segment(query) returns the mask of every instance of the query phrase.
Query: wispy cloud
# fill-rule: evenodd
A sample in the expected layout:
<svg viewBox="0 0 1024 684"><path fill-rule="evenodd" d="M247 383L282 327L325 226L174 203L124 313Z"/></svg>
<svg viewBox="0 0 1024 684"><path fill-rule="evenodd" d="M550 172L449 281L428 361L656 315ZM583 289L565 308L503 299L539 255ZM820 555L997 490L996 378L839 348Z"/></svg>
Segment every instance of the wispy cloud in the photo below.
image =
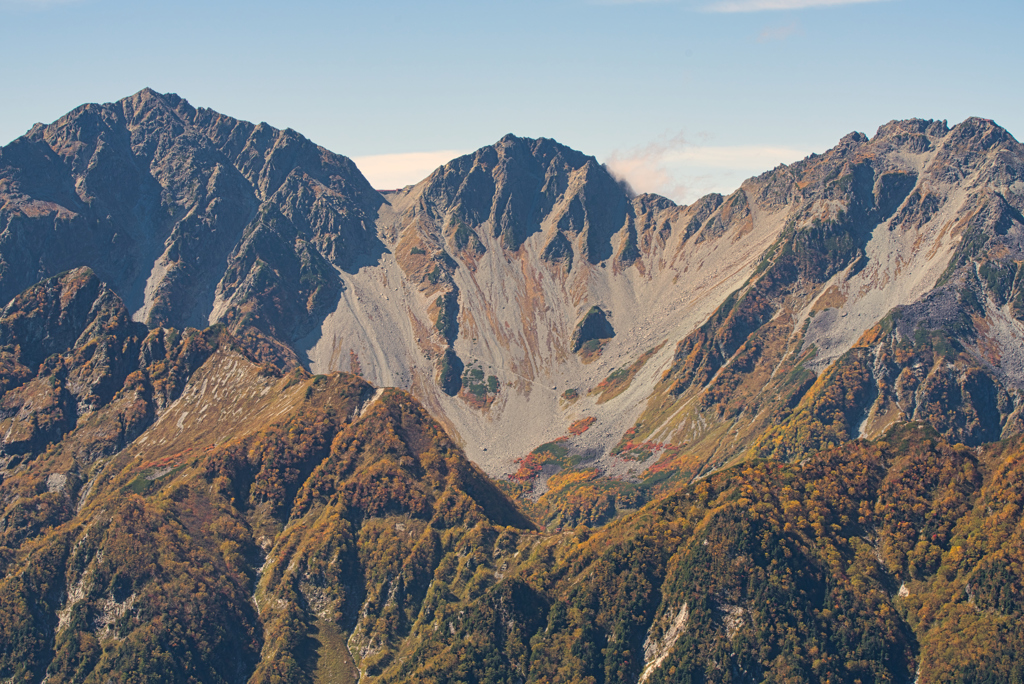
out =
<svg viewBox="0 0 1024 684"><path fill-rule="evenodd" d="M764 28L758 35L758 41L763 42L784 41L790 37L798 34L801 30L797 21L783 26L769 27Z"/></svg>
<svg viewBox="0 0 1024 684"><path fill-rule="evenodd" d="M627 151L616 151L607 159L606 166L616 177L626 181L635 191L656 193L686 204L709 192L730 192L738 187L744 179L775 167L781 163L790 163L803 158L809 153L805 150L782 146L721 146L691 145L681 134L670 138L664 137L642 147Z"/></svg>
<svg viewBox="0 0 1024 684"><path fill-rule="evenodd" d="M663 4L676 2L676 0L590 0L590 4L605 5L616 5L639 4Z"/></svg>
<svg viewBox="0 0 1024 684"><path fill-rule="evenodd" d="M21 9L42 9L54 6L83 2L85 0L0 0L0 7L15 7Z"/></svg>
<svg viewBox="0 0 1024 684"><path fill-rule="evenodd" d="M421 181L438 167L465 153L459 150L436 150L438 151L376 155L354 157L353 161L375 189L396 189Z"/></svg>
<svg viewBox="0 0 1024 684"><path fill-rule="evenodd" d="M653 192L674 199L688 195L687 186L676 179L670 171L668 163L670 157L686 149L689 143L681 132L673 136L663 136L644 146L625 151L615 150L604 164L616 178L626 181L637 192Z"/></svg>
<svg viewBox="0 0 1024 684"><path fill-rule="evenodd" d="M703 7L703 11L718 13L739 13L769 11L792 10L820 7L883 2L889 0L719 0Z"/></svg>
<svg viewBox="0 0 1024 684"><path fill-rule="evenodd" d="M883 2L891 0L716 0L709 4L690 1L681 3L701 11L716 13L740 13L787 10L796 10L809 8ZM665 4L679 4L682 0L589 0L591 4L604 5Z"/></svg>

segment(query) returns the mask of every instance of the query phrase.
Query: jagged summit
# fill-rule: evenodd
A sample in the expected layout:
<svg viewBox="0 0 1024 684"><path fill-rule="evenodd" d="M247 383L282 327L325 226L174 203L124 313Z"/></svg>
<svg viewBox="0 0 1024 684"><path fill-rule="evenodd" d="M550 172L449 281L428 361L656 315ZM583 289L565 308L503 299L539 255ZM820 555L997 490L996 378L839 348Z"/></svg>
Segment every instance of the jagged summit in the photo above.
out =
<svg viewBox="0 0 1024 684"><path fill-rule="evenodd" d="M906 144L912 139L918 144L920 135L930 140L938 140L944 138L950 131L947 121L943 120L907 119L909 120L893 120L880 126L871 140L877 143L880 139L887 138L894 139L901 143Z"/></svg>
<svg viewBox="0 0 1024 684"><path fill-rule="evenodd" d="M215 319L244 320L286 339L304 331L339 288L333 269L352 270L381 250L372 227L376 209L383 201L349 159L320 148L292 130L279 131L265 124L255 125L191 106L186 100L147 89L113 104L82 106L50 125L37 127L0 151L1 223L6 229L0 238L0 298L7 299L42 278L76 266L89 265L122 295L136 318L150 325L203 326Z"/></svg>
<svg viewBox="0 0 1024 684"><path fill-rule="evenodd" d="M859 436L877 437L892 425L909 419L929 422L950 439L973 445L1021 432L1021 353L1024 331L1014 303L1019 287L1016 262L1024 245L1024 147L989 120L970 119L949 129L944 121L890 121L872 138L850 133L833 149L758 177L764 201L788 206L788 221L752 278L677 347L672 366L631 434L631 440L682 444L676 466L694 473L754 454L790 458ZM750 196L750 181L741 189Z"/></svg>
<svg viewBox="0 0 1024 684"><path fill-rule="evenodd" d="M249 329L289 345L313 371L351 370L375 383L408 388L424 401L491 472L506 472L539 441L557 438L575 421L591 413L603 428L580 437L581 449L608 457L612 445L645 412L659 407L658 378L680 365L675 345L703 329L718 351L691 363L705 383L719 373L762 326L787 312L795 335L816 352L804 365L820 375L894 307L911 307L939 284L969 289L968 262L987 264L979 277L1014 302L1020 145L989 120L971 118L951 128L943 121L909 120L882 124L873 137L851 132L832 149L759 175L728 196L711 194L683 207L655 195L632 196L594 158L548 139L510 135L444 165L413 186L381 196L348 159L319 147L295 131L242 121L192 105L179 96L146 89L116 103L82 106L48 126L41 125L0 151L0 299L8 299L42 279L85 265L122 298L135 319L152 328L225 324L237 335ZM584 391L636 362L631 382L614 399L563 401L563 391ZM1024 373L1008 361L1014 338L1001 323L1001 362L983 361L989 373L1012 386ZM611 335L580 341L576 332L593 309L604 312ZM713 318L725 301L766 301L739 317ZM655 430L668 443L673 429L667 422Z"/></svg>
<svg viewBox="0 0 1024 684"><path fill-rule="evenodd" d="M288 129L244 122L147 89L116 103L84 106L0 149L0 546L0 678L15 681L604 681L816 681L1015 681L1021 679L1024 448L1024 147L991 121L892 121L870 137L854 131L829 150L755 176L729 195L710 194L687 206L627 191L593 158L549 140L509 136L445 165L414 186L380 195L350 162Z"/></svg>
<svg viewBox="0 0 1024 684"><path fill-rule="evenodd" d="M546 138L530 139L507 135L496 143L454 160L438 169L427 180L421 196L433 211L449 213L448 224L482 225L508 249L517 251L532 234L545 231L544 248L549 258L570 259L577 252L594 264L611 256L611 238L624 224L628 201L609 173L593 158ZM574 249L568 243L581 236Z"/></svg>

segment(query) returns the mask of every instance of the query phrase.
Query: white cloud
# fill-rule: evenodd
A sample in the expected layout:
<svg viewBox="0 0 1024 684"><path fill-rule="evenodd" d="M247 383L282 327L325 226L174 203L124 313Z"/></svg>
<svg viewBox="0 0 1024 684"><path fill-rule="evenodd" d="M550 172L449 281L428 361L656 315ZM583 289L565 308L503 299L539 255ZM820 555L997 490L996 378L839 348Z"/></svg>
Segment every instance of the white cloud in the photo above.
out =
<svg viewBox="0 0 1024 684"><path fill-rule="evenodd" d="M718 0L698 7L701 11L720 13L736 13L781 10L794 10L818 7L833 6L889 1L890 0ZM608 5L655 4L676 3L680 0L590 0L591 4ZM686 2L692 7L697 3Z"/></svg>
<svg viewBox="0 0 1024 684"><path fill-rule="evenodd" d="M438 167L465 153L459 150L440 150L436 151L377 155L354 157L353 161L375 189L396 189L419 182L425 178Z"/></svg>
<svg viewBox="0 0 1024 684"><path fill-rule="evenodd" d="M808 151L784 146L691 146L680 136L670 139L660 140L635 150L613 153L605 164L616 177L626 180L636 192L651 192L660 194L681 203L689 203L709 192L729 193L736 189L747 178L771 169L782 163L791 163L807 156Z"/></svg>
<svg viewBox="0 0 1024 684"><path fill-rule="evenodd" d="M628 182L632 188L638 192L654 192L673 199L687 195L688 190L684 185L676 180L668 167L668 157L686 148L688 143L683 134L679 133L673 137L663 136L642 147L626 151L615 150L606 161L606 166L613 175Z"/></svg>
<svg viewBox="0 0 1024 684"><path fill-rule="evenodd" d="M792 10L819 7L882 2L888 0L719 0L703 7L704 11L719 13L737 13L767 11Z"/></svg>
<svg viewBox="0 0 1024 684"><path fill-rule="evenodd" d="M0 0L0 7L13 7L35 9L41 9L57 5L64 5L84 1L82 0Z"/></svg>
<svg viewBox="0 0 1024 684"><path fill-rule="evenodd" d="M783 26L769 27L764 28L760 33L758 37L758 42L783 41L801 32L799 24L795 22Z"/></svg>
<svg viewBox="0 0 1024 684"><path fill-rule="evenodd" d="M614 5L637 4L658 4L673 3L677 0L590 0L590 4L603 5Z"/></svg>

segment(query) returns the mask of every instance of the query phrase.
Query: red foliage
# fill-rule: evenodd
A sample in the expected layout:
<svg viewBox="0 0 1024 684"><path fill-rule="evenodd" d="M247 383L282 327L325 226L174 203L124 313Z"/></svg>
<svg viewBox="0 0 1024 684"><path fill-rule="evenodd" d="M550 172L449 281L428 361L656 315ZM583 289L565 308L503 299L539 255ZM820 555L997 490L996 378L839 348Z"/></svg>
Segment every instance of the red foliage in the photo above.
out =
<svg viewBox="0 0 1024 684"><path fill-rule="evenodd" d="M568 430L571 435L580 435L587 431L592 424L596 421L595 417L591 416L586 418L576 421L570 426Z"/></svg>

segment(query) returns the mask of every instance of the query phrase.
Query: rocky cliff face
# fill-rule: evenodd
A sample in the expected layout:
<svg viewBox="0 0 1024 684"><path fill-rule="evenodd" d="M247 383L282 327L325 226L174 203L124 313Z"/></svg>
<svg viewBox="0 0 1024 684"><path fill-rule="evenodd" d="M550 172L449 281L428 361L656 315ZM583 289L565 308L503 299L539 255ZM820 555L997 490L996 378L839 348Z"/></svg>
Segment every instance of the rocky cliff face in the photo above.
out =
<svg viewBox="0 0 1024 684"><path fill-rule="evenodd" d="M974 445L1020 432L1021 394L1016 360L1023 330L1010 301L1016 296L1014 257L1024 235L1018 207L1024 206L1024 148L990 120L970 119L950 130L942 122L910 121L888 123L872 138L852 134L830 151L760 177L789 208L786 227L763 257L757 273L705 322L677 345L674 358L645 412L621 447L650 442L679 446L674 463L692 475L753 453L792 457L861 436L876 437L897 421L928 420L950 439Z"/></svg>
<svg viewBox="0 0 1024 684"><path fill-rule="evenodd" d="M632 196L596 160L550 140L508 137L447 164L413 187L380 196L347 159L316 146L295 132L244 122L147 90L117 103L82 107L49 126L39 125L0 154L0 298L10 298L41 279L71 267L88 266L124 299L133 318L152 328L226 323L235 336L257 336L279 361L294 352L313 372L355 371L376 384L405 388L417 395L491 474L508 474L538 445L566 435L573 424L594 418L585 434L573 435L575 451L604 471L635 471L629 444L663 445L640 455L683 450L690 475L741 456L763 429L795 410L814 381L864 339L891 348L940 328L935 307L957 308L962 326L946 335L960 354L954 383L966 397L969 368L991 379L999 420L967 440L1018 431L1020 285L1015 255L1020 251L1021 147L1009 134L986 120L970 119L950 130L943 122L907 121L887 123L872 138L852 133L831 150L751 179L729 197L710 195L685 208L653 195ZM849 413L842 435L877 434L894 420L923 415L924 397L889 400L889 381L875 379ZM894 309L903 323L861 339ZM603 332L591 334L593 310L604 312ZM903 366L874 376L901 375Z"/></svg>
<svg viewBox="0 0 1024 684"><path fill-rule="evenodd" d="M1024 361L1024 148L991 121L902 121L846 137L833 149L751 179L728 197L713 194L683 208L654 195L632 196L593 159L551 141L508 137L445 165L415 186L381 196L347 160L287 131L230 119L172 96L145 91L117 103L83 107L0 150L0 536L0 678L16 681L570 681L763 681L967 681L1020 679L1024 644L1020 536Z"/></svg>
<svg viewBox="0 0 1024 684"><path fill-rule="evenodd" d="M83 106L48 126L39 125L3 149L0 159L0 298L7 300L39 280L71 268L89 266L124 298L134 318L151 326L205 326L213 319L244 320L288 340L308 326L339 291L337 269L356 268L360 260L374 259L373 213L380 199L350 161L318 147L296 133L241 122L193 107L179 97L146 90L113 104Z"/></svg>
<svg viewBox="0 0 1024 684"><path fill-rule="evenodd" d="M492 473L509 472L514 461L541 442L556 438L588 410L599 416L591 450L615 440L637 417L645 389L625 389L623 400L598 407L589 400L572 408L561 400L567 390L584 395L618 366L629 364L667 338L679 339L713 311L714 307L752 273L758 258L784 227L780 206L722 207L722 198L714 195L686 208L652 195L633 197L594 160L549 140L528 140L507 136L497 143L449 163L417 185L388 195L377 224L388 251L377 264L349 278L338 306L304 344L312 369L357 369L375 382L410 387L461 439L475 459ZM497 379L499 391L483 403L456 380L471 367ZM605 313L606 334L573 341L595 307ZM649 388L671 351L660 347L657 358L644 371L643 383ZM516 426L531 425L529 434Z"/></svg>
<svg viewBox="0 0 1024 684"><path fill-rule="evenodd" d="M0 457L5 459L8 468L39 454L51 443L57 443L78 424L79 417L108 404L137 365L140 347L148 332L144 325L132 322L122 301L86 267L42 281L13 299L0 316L0 342L3 358L3 420L0 426L5 436Z"/></svg>

